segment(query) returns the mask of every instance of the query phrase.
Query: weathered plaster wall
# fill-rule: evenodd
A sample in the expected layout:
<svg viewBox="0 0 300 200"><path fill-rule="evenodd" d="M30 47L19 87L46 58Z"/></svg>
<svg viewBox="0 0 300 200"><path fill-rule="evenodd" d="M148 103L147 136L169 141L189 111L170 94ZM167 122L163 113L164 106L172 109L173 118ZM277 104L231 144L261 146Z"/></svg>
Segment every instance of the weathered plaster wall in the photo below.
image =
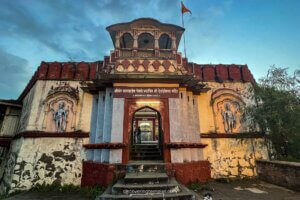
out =
<svg viewBox="0 0 300 200"><path fill-rule="evenodd" d="M53 184L51 183L80 185L82 173L82 161L86 159L86 152L84 148L82 148L82 144L88 142L88 138L83 139L67 138L19 138L21 139L14 140L11 147L0 185L0 192L13 192L19 190L27 190L37 184Z"/></svg>
<svg viewBox="0 0 300 200"><path fill-rule="evenodd" d="M51 87L56 87L61 81L56 81L48 80L46 81L42 80L38 80L35 85L30 91L24 99L23 104L22 117L21 115L20 127L19 131L37 130L41 131L45 131L45 127L43 127L45 118L45 104L44 102L47 97L48 93L51 89ZM79 89L79 100L76 106L76 119L75 126L73 131L77 131L80 130L85 132L89 132L90 128L90 124L92 101L92 95L88 93L83 92L80 88L80 81L62 81L68 83L71 87Z"/></svg>
<svg viewBox="0 0 300 200"><path fill-rule="evenodd" d="M17 130L18 125L21 112L21 110L20 108L16 108L8 106L6 109L5 115L4 118L0 132L0 137L13 137L15 134Z"/></svg>
<svg viewBox="0 0 300 200"><path fill-rule="evenodd" d="M8 149L3 147L0 147L0 183L3 177L6 164L6 162L8 158Z"/></svg>
<svg viewBox="0 0 300 200"><path fill-rule="evenodd" d="M196 143L200 142L199 125L199 120L197 96L195 96L184 88L179 88L179 98L169 98L169 106L170 128L170 141L175 142ZM202 149L190 148L183 148L181 149L171 149L171 159L172 163L177 163L198 161L203 159Z"/></svg>
<svg viewBox="0 0 300 200"><path fill-rule="evenodd" d="M27 94L24 98L23 100L23 104L21 114L18 130L18 132L23 131L27 129L28 129L29 123L29 122L33 120L31 119L32 117L31 112L32 114L31 108L34 104L33 105L33 100L35 95L36 87L36 83Z"/></svg>
<svg viewBox="0 0 300 200"><path fill-rule="evenodd" d="M257 176L256 169L255 159L268 159L268 153L266 145L264 145L263 139L258 139L246 138L242 139L230 138L202 138L201 141L209 146L203 149L204 155L204 159L209 161L211 164L211 174L213 178L232 177L230 178L239 177L239 178Z"/></svg>
<svg viewBox="0 0 300 200"><path fill-rule="evenodd" d="M198 96L199 121L200 125L200 132L203 133L224 133L224 131L221 127L223 126L220 116L214 116L215 114L213 109L212 100L212 94L216 91L222 89L227 89L231 90L238 95L245 104L246 105L250 104L252 103L250 98L251 94L249 91L250 86L251 88L251 83L233 82L226 82L222 83L212 82L204 82L210 90L206 92L202 93ZM246 126L242 126L238 132L245 132L249 131ZM226 98L233 99L234 99L232 95L227 95Z"/></svg>

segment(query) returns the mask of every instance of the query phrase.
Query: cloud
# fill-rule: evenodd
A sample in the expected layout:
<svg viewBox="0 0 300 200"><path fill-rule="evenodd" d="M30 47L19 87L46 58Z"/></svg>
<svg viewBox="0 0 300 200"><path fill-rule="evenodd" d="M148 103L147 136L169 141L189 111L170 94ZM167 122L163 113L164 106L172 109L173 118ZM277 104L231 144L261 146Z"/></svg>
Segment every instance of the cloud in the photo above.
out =
<svg viewBox="0 0 300 200"><path fill-rule="evenodd" d="M30 76L27 70L28 66L28 61L25 59L6 52L0 49L0 86L1 90L0 94L0 98L8 98L17 97L25 86L29 76Z"/></svg>

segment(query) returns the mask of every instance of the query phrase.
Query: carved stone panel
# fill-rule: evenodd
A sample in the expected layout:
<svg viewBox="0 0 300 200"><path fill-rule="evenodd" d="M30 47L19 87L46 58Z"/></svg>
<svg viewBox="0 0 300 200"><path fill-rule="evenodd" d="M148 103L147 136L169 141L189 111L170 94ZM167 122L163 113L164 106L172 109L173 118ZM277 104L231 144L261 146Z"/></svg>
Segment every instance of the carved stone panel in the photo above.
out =
<svg viewBox="0 0 300 200"><path fill-rule="evenodd" d="M44 131L51 132L67 132L74 131L75 129L76 116L77 112L76 112L78 100L78 89L73 88L67 83L61 83L56 87L52 87L48 94L48 95L44 102L44 107L45 117L43 123L43 127Z"/></svg>
<svg viewBox="0 0 300 200"><path fill-rule="evenodd" d="M219 89L212 94L212 104L216 129L217 133L236 133L243 132L243 129L241 121L242 109L244 105L243 101L240 97L238 93L232 90L228 89Z"/></svg>

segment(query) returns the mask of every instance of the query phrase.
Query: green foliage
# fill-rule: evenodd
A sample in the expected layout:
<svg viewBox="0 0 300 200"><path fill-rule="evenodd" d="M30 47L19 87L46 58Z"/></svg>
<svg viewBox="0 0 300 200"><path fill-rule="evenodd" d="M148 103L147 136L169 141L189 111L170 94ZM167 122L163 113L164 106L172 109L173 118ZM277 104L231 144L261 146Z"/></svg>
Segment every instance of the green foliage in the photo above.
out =
<svg viewBox="0 0 300 200"><path fill-rule="evenodd" d="M244 113L244 120L250 122L251 127L254 131L258 127L266 134L266 138L271 142L276 153L277 159L281 159L289 157L296 159L300 159L300 70L296 70L292 76L287 73L287 68L277 68L273 66L269 70L267 76L259 80L259 82L252 89L254 94L253 99L256 103L247 107Z"/></svg>
<svg viewBox="0 0 300 200"><path fill-rule="evenodd" d="M58 184L54 184L48 185L42 184L44 185L37 185L31 189L31 191L42 192L52 192L54 191L66 193L78 193L84 196L86 196L92 198L96 198L96 196L101 195L105 190L105 188L103 187L98 186L94 187L85 187L75 186L71 184L65 185L62 186Z"/></svg>

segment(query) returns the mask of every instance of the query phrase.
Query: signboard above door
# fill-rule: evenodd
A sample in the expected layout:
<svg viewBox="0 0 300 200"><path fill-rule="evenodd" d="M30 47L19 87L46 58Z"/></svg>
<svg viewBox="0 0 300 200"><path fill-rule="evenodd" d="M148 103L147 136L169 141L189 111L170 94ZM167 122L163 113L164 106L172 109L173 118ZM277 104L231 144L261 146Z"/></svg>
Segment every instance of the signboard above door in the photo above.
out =
<svg viewBox="0 0 300 200"><path fill-rule="evenodd" d="M122 86L124 87L115 87L114 90L114 98L178 98L179 96L179 88L177 87L128 87Z"/></svg>

